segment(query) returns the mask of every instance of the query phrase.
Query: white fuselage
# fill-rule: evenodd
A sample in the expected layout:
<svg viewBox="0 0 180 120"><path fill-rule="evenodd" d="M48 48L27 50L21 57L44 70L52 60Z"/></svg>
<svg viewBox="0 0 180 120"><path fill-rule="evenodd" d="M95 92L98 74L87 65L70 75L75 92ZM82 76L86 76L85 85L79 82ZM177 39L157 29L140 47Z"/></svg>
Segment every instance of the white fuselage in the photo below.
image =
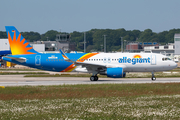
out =
<svg viewBox="0 0 180 120"><path fill-rule="evenodd" d="M91 64L92 66L92 71L93 69L93 65L98 66L96 65L105 66L108 68L122 67L124 72L151 72L164 71L173 69L177 67L177 64L173 61L169 59L165 56L160 54L150 53L100 53L96 55L84 60L84 63ZM79 71L80 69L78 66L75 70L75 71ZM81 68L82 72L87 70L85 68Z"/></svg>

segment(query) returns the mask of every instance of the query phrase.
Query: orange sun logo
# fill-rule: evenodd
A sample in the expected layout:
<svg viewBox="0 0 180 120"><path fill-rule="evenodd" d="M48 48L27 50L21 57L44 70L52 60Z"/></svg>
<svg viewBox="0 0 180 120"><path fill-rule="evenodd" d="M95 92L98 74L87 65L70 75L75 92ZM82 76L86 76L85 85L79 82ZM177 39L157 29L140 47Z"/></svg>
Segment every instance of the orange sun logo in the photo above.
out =
<svg viewBox="0 0 180 120"><path fill-rule="evenodd" d="M21 41L21 35L20 33L18 37L16 41L16 32L14 32L14 35L13 40L11 37L8 31L8 38L10 46L10 47L12 54L13 55L28 54L35 54L31 52L29 52L27 51L33 48L31 47L27 47L29 43L25 43L24 45L25 40L24 38L21 42L20 39Z"/></svg>
<svg viewBox="0 0 180 120"><path fill-rule="evenodd" d="M135 55L134 58L141 58L141 56L139 55Z"/></svg>

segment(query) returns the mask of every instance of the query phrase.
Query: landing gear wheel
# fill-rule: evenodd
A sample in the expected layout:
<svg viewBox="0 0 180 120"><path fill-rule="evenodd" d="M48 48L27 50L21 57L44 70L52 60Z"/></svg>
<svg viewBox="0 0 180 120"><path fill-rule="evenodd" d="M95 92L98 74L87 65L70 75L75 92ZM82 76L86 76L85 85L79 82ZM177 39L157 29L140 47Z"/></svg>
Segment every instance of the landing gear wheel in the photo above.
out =
<svg viewBox="0 0 180 120"><path fill-rule="evenodd" d="M91 76L90 79L92 81L98 81L98 76Z"/></svg>
<svg viewBox="0 0 180 120"><path fill-rule="evenodd" d="M156 79L155 75L154 77L154 72L152 72L152 79L151 77L152 81L155 81Z"/></svg>
<svg viewBox="0 0 180 120"><path fill-rule="evenodd" d="M153 82L154 81L156 80L156 77L153 77L151 78Z"/></svg>
<svg viewBox="0 0 180 120"><path fill-rule="evenodd" d="M92 75L90 78L91 81L94 81L95 79L94 75L93 77Z"/></svg>
<svg viewBox="0 0 180 120"><path fill-rule="evenodd" d="M95 80L93 81L98 81L98 76L94 76Z"/></svg>

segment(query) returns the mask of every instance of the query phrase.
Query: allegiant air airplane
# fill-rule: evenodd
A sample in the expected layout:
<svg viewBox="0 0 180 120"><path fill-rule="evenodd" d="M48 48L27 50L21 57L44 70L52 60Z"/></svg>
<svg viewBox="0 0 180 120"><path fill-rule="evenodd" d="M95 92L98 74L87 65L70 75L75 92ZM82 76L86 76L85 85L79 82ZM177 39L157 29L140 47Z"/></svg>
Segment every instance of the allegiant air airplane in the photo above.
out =
<svg viewBox="0 0 180 120"><path fill-rule="evenodd" d="M154 72L170 70L176 68L177 64L164 55L151 53L66 53L66 54L62 51L60 49L60 53L49 53L45 54L39 53L32 48L32 47L18 31L15 27L11 26L5 26L9 42L12 55L10 55L3 57L3 60L22 65L30 67L49 71L60 72L82 72L91 73L92 75L90 78L91 81L97 81L98 79L98 74L105 75L112 78L122 78L126 76L126 72L151 72L152 74L152 80L156 80L156 77L154 76Z"/></svg>

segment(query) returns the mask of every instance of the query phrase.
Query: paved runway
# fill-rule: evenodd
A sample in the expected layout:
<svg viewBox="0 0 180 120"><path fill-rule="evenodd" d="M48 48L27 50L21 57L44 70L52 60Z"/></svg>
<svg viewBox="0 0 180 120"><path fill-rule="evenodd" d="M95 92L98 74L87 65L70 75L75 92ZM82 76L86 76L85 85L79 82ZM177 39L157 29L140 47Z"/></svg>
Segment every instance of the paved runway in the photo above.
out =
<svg viewBox="0 0 180 120"><path fill-rule="evenodd" d="M180 78L157 78L156 81L152 81L151 78L120 78L116 79L112 78L99 78L99 81L90 81L89 78L83 77L24 77L24 75L0 75L0 86L20 86L29 85L33 86L42 85L56 85L73 84L104 84L106 83L111 84L115 84L132 83L165 83L180 82Z"/></svg>

